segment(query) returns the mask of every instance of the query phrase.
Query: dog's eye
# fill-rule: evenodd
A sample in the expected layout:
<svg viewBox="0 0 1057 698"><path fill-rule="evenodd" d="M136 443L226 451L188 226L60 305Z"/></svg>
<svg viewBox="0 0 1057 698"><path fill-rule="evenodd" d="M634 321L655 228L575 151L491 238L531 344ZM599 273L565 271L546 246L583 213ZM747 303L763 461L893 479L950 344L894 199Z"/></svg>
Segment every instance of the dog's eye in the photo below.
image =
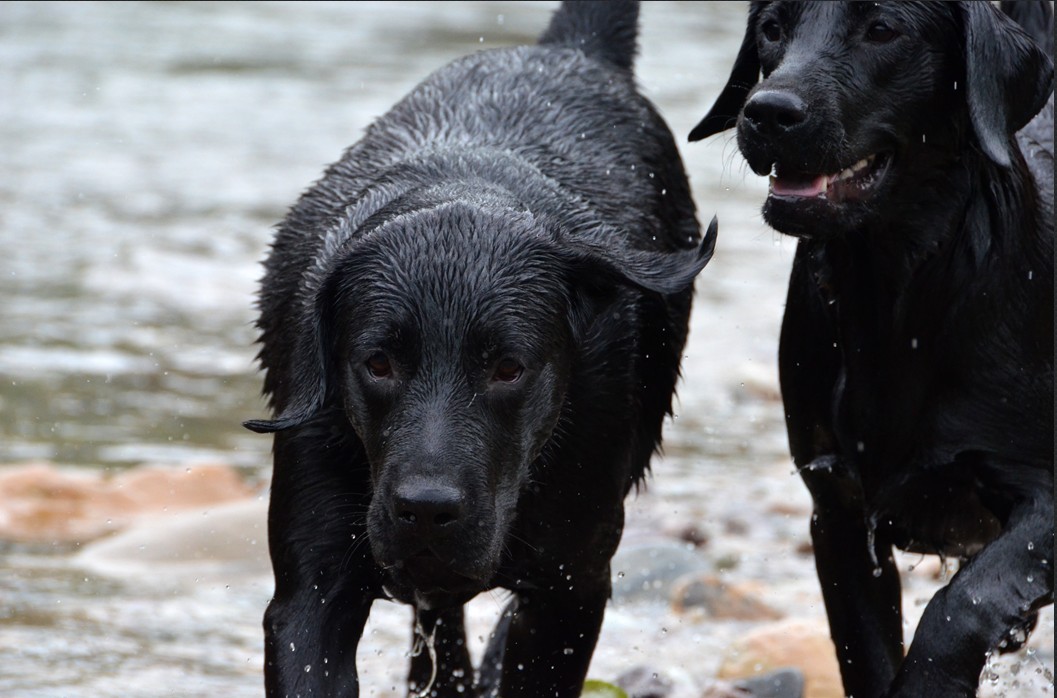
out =
<svg viewBox="0 0 1057 698"><path fill-rule="evenodd" d="M389 359L383 352L375 352L369 356L365 363L367 369L371 376L377 379L383 379L392 376L392 367Z"/></svg>
<svg viewBox="0 0 1057 698"><path fill-rule="evenodd" d="M876 43L886 43L892 41L898 35L896 31L883 22L875 22L867 29L866 36L867 40Z"/></svg>
<svg viewBox="0 0 1057 698"><path fill-rule="evenodd" d="M761 32L764 38L769 42L776 42L780 40L782 34L780 25L775 20L766 20L761 27Z"/></svg>
<svg viewBox="0 0 1057 698"><path fill-rule="evenodd" d="M494 370L492 380L497 382L508 383L513 383L518 381L522 375L524 370L523 366L515 360L511 358L504 358L498 362Z"/></svg>

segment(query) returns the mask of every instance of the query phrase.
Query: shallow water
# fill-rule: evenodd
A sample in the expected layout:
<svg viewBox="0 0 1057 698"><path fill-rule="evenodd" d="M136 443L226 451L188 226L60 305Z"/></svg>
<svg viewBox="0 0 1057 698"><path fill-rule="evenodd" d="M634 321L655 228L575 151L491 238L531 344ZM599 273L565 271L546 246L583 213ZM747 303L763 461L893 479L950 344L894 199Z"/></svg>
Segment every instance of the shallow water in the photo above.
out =
<svg viewBox="0 0 1057 698"><path fill-rule="evenodd" d="M243 431L240 420L265 414L253 361L253 294L272 228L295 198L366 126L431 70L468 51L534 41L555 3L25 3L0 3L0 393L0 464L41 460L103 470L153 462L178 468L200 462L231 462L252 477L267 477L269 439ZM712 536L709 563L768 584L772 602L794 615L821 615L811 559L792 550L806 538L807 497L788 463L780 407L772 398L776 339L793 245L763 226L757 213L765 185L747 171L728 135L691 145L683 141L727 76L743 27L744 4L655 2L643 7L639 82L678 134L703 223L718 212L721 236L714 260L700 278L678 409L648 492L629 504L629 543L652 539L668 524L695 521ZM240 532L250 556L232 568L188 562L117 571L60 550L0 549L0 696L260 696L260 616L271 589L260 562L261 529ZM591 674L609 679L634 662L660 663L689 697L718 662L718 654L747 624L699 622L673 616L664 604L645 601L614 605ZM407 613L386 603L373 620L362 649L366 695L396 695L408 638ZM475 602L471 635L482 637L503 599L495 594ZM1052 645L1041 663L1051 674L1031 696L1052 692ZM1052 614L1039 630L1053 636Z"/></svg>

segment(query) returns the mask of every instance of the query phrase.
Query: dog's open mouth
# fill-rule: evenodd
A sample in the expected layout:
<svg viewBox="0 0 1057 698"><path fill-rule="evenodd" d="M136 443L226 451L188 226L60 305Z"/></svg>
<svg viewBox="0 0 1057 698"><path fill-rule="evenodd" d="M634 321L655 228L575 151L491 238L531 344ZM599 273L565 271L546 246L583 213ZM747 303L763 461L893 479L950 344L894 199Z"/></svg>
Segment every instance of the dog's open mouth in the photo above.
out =
<svg viewBox="0 0 1057 698"><path fill-rule="evenodd" d="M873 154L834 174L786 173L781 164L774 164L770 178L770 196L788 199L823 199L833 203L839 203L864 200L877 188L887 171L891 160L890 153L881 152Z"/></svg>

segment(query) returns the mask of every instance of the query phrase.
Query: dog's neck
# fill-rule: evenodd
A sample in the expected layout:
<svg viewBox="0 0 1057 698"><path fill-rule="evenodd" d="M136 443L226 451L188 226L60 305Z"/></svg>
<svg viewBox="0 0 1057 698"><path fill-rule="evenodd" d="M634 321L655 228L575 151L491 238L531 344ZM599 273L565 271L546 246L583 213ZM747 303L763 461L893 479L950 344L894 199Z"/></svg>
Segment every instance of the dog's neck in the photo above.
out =
<svg viewBox="0 0 1057 698"><path fill-rule="evenodd" d="M847 235L801 242L812 247L812 265L823 296L856 306L857 324L873 316L882 335L895 328L915 304L926 303L931 306L945 299L921 297L918 288L942 289L951 308L958 306L957 296L990 292L982 284L997 284L996 293L1019 286L1019 275L1031 281L1021 264L1035 262L1035 278L1044 273L1052 251L1052 222L1036 220L1041 215L1036 186L1019 152L1009 168L996 165L975 151L936 174L930 181L915 183L913 195L903 199L909 203L892 212L893 219L881 219ZM949 201L947 206L935 206L936 199ZM1017 269L1004 268L1016 261Z"/></svg>

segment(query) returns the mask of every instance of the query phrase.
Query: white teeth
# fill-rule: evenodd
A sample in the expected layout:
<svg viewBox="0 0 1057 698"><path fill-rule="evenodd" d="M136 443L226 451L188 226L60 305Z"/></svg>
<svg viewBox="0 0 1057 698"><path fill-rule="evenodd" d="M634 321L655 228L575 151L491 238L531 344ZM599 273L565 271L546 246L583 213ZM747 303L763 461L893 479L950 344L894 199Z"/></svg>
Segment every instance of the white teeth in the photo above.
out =
<svg viewBox="0 0 1057 698"><path fill-rule="evenodd" d="M833 182L849 179L861 171L871 166L877 154L875 154L861 160L830 178Z"/></svg>

